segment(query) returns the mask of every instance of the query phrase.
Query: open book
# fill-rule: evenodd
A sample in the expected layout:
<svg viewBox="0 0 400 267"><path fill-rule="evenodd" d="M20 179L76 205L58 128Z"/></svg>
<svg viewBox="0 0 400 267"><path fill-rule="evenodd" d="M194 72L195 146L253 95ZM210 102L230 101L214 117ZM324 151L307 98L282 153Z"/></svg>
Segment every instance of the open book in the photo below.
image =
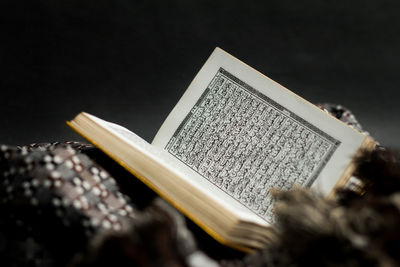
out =
<svg viewBox="0 0 400 267"><path fill-rule="evenodd" d="M346 125L220 49L216 48L165 121L151 144L125 128L83 112L67 123L80 134L97 146L159 194L166 199L217 240L232 247L244 250L261 247L269 240L273 215L273 201L269 189L287 190L295 186L310 187L329 197L335 187L346 184L354 167L352 162L359 149L373 149L374 141Z"/></svg>

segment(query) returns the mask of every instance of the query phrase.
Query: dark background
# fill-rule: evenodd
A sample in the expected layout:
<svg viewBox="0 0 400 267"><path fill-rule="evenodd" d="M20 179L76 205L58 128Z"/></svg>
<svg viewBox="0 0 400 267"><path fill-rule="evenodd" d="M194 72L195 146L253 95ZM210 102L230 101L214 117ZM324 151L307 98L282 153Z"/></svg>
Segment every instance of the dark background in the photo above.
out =
<svg viewBox="0 0 400 267"><path fill-rule="evenodd" d="M399 101L400 23L400 1L369 0L347 1L192 1L185 0L165 1L84 1L80 0L56 1L52 0L22 1L0 1L0 66L1 70L0 143L20 145L36 142L82 140L64 124L82 110L126 126L150 141L165 118L214 48L219 46L278 82L312 102L328 102L339 103L351 109L364 127L383 145L400 148L398 117L400 113Z"/></svg>

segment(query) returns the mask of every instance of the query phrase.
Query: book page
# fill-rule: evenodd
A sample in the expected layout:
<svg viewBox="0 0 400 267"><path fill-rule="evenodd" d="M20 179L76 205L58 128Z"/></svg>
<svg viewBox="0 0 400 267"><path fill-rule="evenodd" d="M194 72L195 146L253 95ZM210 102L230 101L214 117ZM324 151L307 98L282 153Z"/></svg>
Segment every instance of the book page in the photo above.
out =
<svg viewBox="0 0 400 267"><path fill-rule="evenodd" d="M165 150L212 185L230 197L232 202L239 203L253 213L269 223L273 221L273 208L270 188L287 190L296 185L316 188L323 194L328 194L365 137L278 84L221 50L217 48L205 64L160 129L153 141L154 145Z"/></svg>
<svg viewBox="0 0 400 267"><path fill-rule="evenodd" d="M114 123L103 120L85 112L84 115L89 118L95 123L105 129L110 133L117 137L129 146L140 151L143 157L150 158L159 164L175 173L176 177L179 177L180 181L176 180L180 187L182 184L182 180L187 184L191 185L191 188L195 188L199 191L208 196L208 200L214 201L224 207L233 214L244 220L248 220L257 224L267 226L268 222L249 212L248 208L236 202L232 202L229 196L214 186L213 186L206 180L169 153L164 150L150 144L139 136L124 127ZM158 176L162 177L163 173L161 171ZM161 169L156 166L152 166L156 169Z"/></svg>

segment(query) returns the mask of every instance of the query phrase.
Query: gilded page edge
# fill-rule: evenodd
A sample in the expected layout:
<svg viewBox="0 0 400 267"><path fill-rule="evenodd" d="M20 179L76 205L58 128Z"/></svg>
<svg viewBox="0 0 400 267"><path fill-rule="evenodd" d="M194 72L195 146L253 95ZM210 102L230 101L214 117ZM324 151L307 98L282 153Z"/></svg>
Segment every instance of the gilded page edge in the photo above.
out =
<svg viewBox="0 0 400 267"><path fill-rule="evenodd" d="M253 252L253 249L248 247L238 245L228 240L219 234L210 227L201 221L193 214L185 209L178 203L170 198L159 189L151 183L148 179L144 178L122 161L117 158L116 156L109 152L91 138L78 129L74 124L74 120L65 122L70 127L77 133L101 150L121 166L131 173L152 190L164 199L165 199L202 229L217 241L222 244L237 250L247 253Z"/></svg>
<svg viewBox="0 0 400 267"><path fill-rule="evenodd" d="M365 136L361 144L349 163L344 170L334 186L331 190L327 196L327 199L335 199L336 195L336 190L339 188L343 188L348 182L357 167L355 162L356 160L360 155L363 151L372 151L376 146L376 144L374 140L369 136Z"/></svg>

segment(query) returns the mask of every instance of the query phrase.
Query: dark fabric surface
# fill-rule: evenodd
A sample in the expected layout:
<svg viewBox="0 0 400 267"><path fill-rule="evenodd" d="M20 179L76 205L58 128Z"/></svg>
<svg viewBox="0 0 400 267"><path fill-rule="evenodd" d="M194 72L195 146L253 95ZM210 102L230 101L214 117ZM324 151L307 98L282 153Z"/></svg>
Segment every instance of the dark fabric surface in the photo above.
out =
<svg viewBox="0 0 400 267"><path fill-rule="evenodd" d="M65 143L45 143L19 147L13 147L4 145L0 146L0 171L1 175L0 194L0 212L6 216L0 217L0 257L4 266L109 266L113 264L120 266L130 266L134 264L141 266L187 266L187 261L191 261L190 257L194 253L198 261L213 262L197 250L194 239L185 224L184 218L173 208L160 199L149 189L121 167L96 148L90 145L76 142Z"/></svg>
<svg viewBox="0 0 400 267"><path fill-rule="evenodd" d="M399 156L380 148L360 159L357 175L360 179L359 192L343 188L339 193L339 202L323 199L307 191L299 191L278 194L277 227L279 234L276 241L260 250L248 255L229 249L218 244L178 212L120 166L92 145L76 142L33 144L19 147L0 145L0 246L0 256L3 266L216 266L310 266L314 263L327 266L391 266L399 262L396 243L400 240L398 228L400 221L398 201L400 174ZM342 106L324 104L319 106L356 129L363 131L353 114Z"/></svg>

